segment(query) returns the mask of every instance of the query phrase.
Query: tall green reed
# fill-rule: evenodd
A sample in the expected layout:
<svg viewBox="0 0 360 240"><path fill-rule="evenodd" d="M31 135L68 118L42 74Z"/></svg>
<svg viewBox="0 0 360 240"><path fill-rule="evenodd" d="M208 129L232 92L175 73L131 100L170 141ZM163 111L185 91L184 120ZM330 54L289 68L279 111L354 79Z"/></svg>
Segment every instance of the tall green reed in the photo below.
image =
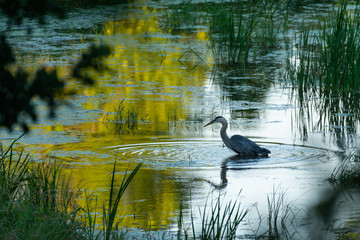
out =
<svg viewBox="0 0 360 240"><path fill-rule="evenodd" d="M190 32L194 26L199 21L203 18L199 11L201 10L200 6L201 4L192 2L191 0L185 0L181 4L177 4L169 5L169 9L165 10L164 13L159 20L159 26L163 31L168 32L172 34L178 34L181 32Z"/></svg>
<svg viewBox="0 0 360 240"><path fill-rule="evenodd" d="M288 16L289 12L289 8L291 0L287 0L279 1L269 0L271 1L259 1L258 3L254 4L253 8L256 8L257 14L256 13L257 19L256 18L257 24L254 33L254 45L259 46L261 50L265 51L269 51L273 49L278 46L278 36L280 32L285 32L287 29Z"/></svg>
<svg viewBox="0 0 360 240"><path fill-rule="evenodd" d="M358 20L360 16L358 1L353 11L348 9L348 0L343 0L335 13L335 19L329 22L325 21L324 20L322 30L317 37L317 41L319 54L318 65L320 69L319 76L320 84L325 84L325 86L333 91L337 91L341 88L344 92L348 92L352 89L358 89L360 85L360 41L358 37L360 33L360 23Z"/></svg>
<svg viewBox="0 0 360 240"><path fill-rule="evenodd" d="M30 158L29 154L25 154L24 151L20 151L17 155L14 149L14 145L23 135L13 141L8 148L1 153L0 160L0 177L1 197L1 201L8 200L14 201L16 197L16 193L20 190L19 187L27 180L26 175L28 172L28 167L30 162Z"/></svg>
<svg viewBox="0 0 360 240"><path fill-rule="evenodd" d="M290 205L286 203L285 198L285 192L278 192L281 190L277 189L274 189L272 194L267 195L268 209L268 236L270 236L274 238L278 238L282 235L284 235L283 231L286 231L287 225L285 222L288 220L290 211L291 211Z"/></svg>
<svg viewBox="0 0 360 240"><path fill-rule="evenodd" d="M59 212L69 212L77 209L72 208L76 206L75 199L80 195L80 190L74 190L71 185L71 175L67 175L63 173L62 168L62 164L48 160L43 160L42 162L38 163L35 162L31 168L27 183L29 194L29 201L36 205L40 207L46 212L56 211Z"/></svg>
<svg viewBox="0 0 360 240"><path fill-rule="evenodd" d="M115 181L116 166L116 162L115 160L112 175L111 185L109 195L109 200L107 209L104 203L103 208L103 230L105 233L105 239L107 240L111 238L113 236L114 232L114 226L117 209L119 205L120 201L120 200L128 186L140 168L142 164L140 162L130 174L127 178L127 170L122 180L119 190L116 190Z"/></svg>
<svg viewBox="0 0 360 240"><path fill-rule="evenodd" d="M98 207L98 199L96 195L89 195L86 190L84 193L85 203L81 216L82 221L86 223L86 228L85 235L87 239L126 239L127 231L119 228L116 222L116 216L117 210L120 205L120 200L128 186L140 168L142 163L137 164L134 170L128 175L127 169L119 187L116 186L116 181L115 177L116 173L116 160L114 163L110 185L110 188L108 202L104 202L102 206L102 223L97 224L99 217L98 213L96 212Z"/></svg>

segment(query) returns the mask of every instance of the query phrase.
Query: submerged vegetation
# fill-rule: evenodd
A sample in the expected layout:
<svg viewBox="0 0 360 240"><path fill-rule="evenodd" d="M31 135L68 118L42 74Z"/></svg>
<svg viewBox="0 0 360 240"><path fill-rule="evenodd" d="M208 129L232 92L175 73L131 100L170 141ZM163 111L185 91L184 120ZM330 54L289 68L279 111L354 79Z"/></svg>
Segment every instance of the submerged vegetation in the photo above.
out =
<svg viewBox="0 0 360 240"><path fill-rule="evenodd" d="M125 99L123 99L114 110L114 112L108 112L105 116L103 120L103 122L108 130L113 132L118 135L120 135L130 133L134 134L138 129L138 127L139 123L143 123L145 122L148 115L148 114L141 116L140 115L138 111L132 106L127 105L124 103Z"/></svg>

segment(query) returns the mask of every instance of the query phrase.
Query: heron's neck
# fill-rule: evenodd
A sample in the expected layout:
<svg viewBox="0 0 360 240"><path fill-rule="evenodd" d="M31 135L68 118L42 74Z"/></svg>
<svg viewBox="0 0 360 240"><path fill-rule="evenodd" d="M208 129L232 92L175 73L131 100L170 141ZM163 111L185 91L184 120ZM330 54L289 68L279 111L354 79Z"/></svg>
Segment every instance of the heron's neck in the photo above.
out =
<svg viewBox="0 0 360 240"><path fill-rule="evenodd" d="M220 134L223 141L227 147L231 149L230 139L227 134L226 131L228 126L227 122L222 122L222 127L220 131Z"/></svg>

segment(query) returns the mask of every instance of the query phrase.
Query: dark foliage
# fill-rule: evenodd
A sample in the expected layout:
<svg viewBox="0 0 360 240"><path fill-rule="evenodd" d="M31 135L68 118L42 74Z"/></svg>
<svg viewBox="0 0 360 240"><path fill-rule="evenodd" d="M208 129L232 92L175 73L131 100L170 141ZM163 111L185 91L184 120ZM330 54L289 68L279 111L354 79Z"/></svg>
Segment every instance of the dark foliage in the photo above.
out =
<svg viewBox="0 0 360 240"><path fill-rule="evenodd" d="M10 66L17 61L7 40L3 28L3 33L0 37L0 127L3 126L11 131L15 125L20 125L24 131L28 131L28 127L29 121L35 122L38 117L35 107L34 99L39 98L47 104L49 111L49 117L55 117L56 109L56 101L57 97L64 95L64 91L65 83L58 77L55 69L48 69L44 67L40 67L37 71L34 78L30 80L30 74L23 69L19 68L10 71ZM37 19L40 24L46 24L44 16L47 14L52 14L61 18L65 16L63 10L57 6L55 1L47 0L0 0L0 9L7 18L9 29L14 24L20 25L25 18ZM91 46L89 52L84 53L78 64L74 68L73 77L79 79L85 84L93 84L94 81L87 72L88 70L95 71L101 71L106 68L101 62L103 58L110 54L110 48L106 46Z"/></svg>
<svg viewBox="0 0 360 240"><path fill-rule="evenodd" d="M105 45L98 46L92 45L89 49L89 51L83 54L81 59L74 68L73 71L73 77L80 79L81 79L87 84L92 84L94 83L94 79L88 74L86 70L94 70L98 72L101 72L107 68L104 64L101 64L101 60L106 57L111 53L110 47L109 47Z"/></svg>

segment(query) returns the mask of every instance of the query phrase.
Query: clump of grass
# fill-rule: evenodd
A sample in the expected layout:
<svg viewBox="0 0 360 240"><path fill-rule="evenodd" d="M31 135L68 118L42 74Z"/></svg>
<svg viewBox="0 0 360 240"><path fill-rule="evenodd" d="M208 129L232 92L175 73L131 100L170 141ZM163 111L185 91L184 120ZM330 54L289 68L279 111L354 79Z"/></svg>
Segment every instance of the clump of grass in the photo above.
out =
<svg viewBox="0 0 360 240"><path fill-rule="evenodd" d="M241 64L246 64L248 60L250 51L253 43L252 37L256 24L256 17L255 13L250 13L250 15L246 17L241 4L237 4L230 2L229 6L223 5L223 8L215 9L210 16L210 23L209 38L214 58L219 65L229 65L231 66Z"/></svg>
<svg viewBox="0 0 360 240"><path fill-rule="evenodd" d="M51 239L64 239L68 238L77 239L82 239L85 227L74 219L79 208L73 202L78 193L70 191L69 183L69 179L61 175L59 165L50 163L45 161L41 162L35 162L31 161L30 156L23 151L17 152L14 149L14 145L18 138L6 150L1 153L0 160L0 186L1 190L0 207L0 216L1 220L0 229L0 236L5 239L38 239L44 237Z"/></svg>
<svg viewBox="0 0 360 240"><path fill-rule="evenodd" d="M293 223L299 210L295 209L294 205L291 203L287 203L286 198L286 192L284 192L279 188L274 188L272 193L268 194L267 199L268 207L267 224L267 230L257 237L259 238L278 239L290 239L294 238L295 234L297 233L296 228ZM259 215L260 219L259 227L260 226L263 218ZM293 231L289 230L292 225Z"/></svg>
<svg viewBox="0 0 360 240"><path fill-rule="evenodd" d="M348 1L343 0L338 7L327 19L320 20L321 30L316 33L313 30L313 36L309 35L311 29L303 28L298 47L298 51L294 54L297 61L293 63L287 62L287 77L300 86L298 88L314 88L321 92L336 93L340 92L347 93L353 89L359 89L360 85L360 51L360 39L357 37L360 33L360 22L356 20L360 18L359 4L356 0L356 5L353 11L348 11Z"/></svg>
<svg viewBox="0 0 360 240"><path fill-rule="evenodd" d="M295 59L287 61L285 74L283 78L290 81L293 89L293 93L297 98L300 109L298 118L301 122L300 128L305 141L309 131L329 129L329 131L339 138L349 139L349 135L356 128L359 117L359 109L360 105L358 100L359 96L360 80L360 39L357 37L360 33L360 22L356 20L360 18L359 2L356 1L349 10L348 1L344 0L335 8L328 17L319 20L320 30L312 29L309 27L302 27L298 40L297 49L295 52L290 52L289 59ZM318 112L319 118L315 123L309 122L313 120L315 110Z"/></svg>
<svg viewBox="0 0 360 240"><path fill-rule="evenodd" d="M200 212L201 222L201 232L197 233L195 226L195 221L192 211L191 214L191 232L189 233L184 227L183 230L185 239L188 239L190 235L192 239L236 239L236 233L241 223L250 210L248 209L243 209L240 202L236 200L235 201L231 201L223 205L221 196L218 196L215 201L211 201L211 206L209 210L208 203L207 201L202 212ZM178 226L179 228L183 226L183 222L182 205L180 207L180 216L178 222ZM182 238L181 231L178 231L178 238Z"/></svg>
<svg viewBox="0 0 360 240"><path fill-rule="evenodd" d="M19 185L25 182L25 178L28 171L28 167L30 160L30 156L21 151L16 158L13 146L19 138L12 142L10 146L5 150L1 152L0 161L0 184L2 200L10 200L10 201L14 200L17 192L20 191Z"/></svg>
<svg viewBox="0 0 360 240"><path fill-rule="evenodd" d="M23 151L17 152L14 149L14 145L18 139L16 139L8 148L1 153L0 160L0 239L118 239L124 239L124 232L119 230L115 222L115 217L120 200L126 189L141 166L141 163L137 165L135 169L128 175L126 173L118 191L115 185L115 173L116 161L114 164L112 180L107 207L103 206L103 231L96 229L96 221L97 215L91 215L90 198L85 191L86 203L85 209L76 204L76 198L78 198L81 192L71 188L71 176L67 176L62 173L60 164L47 161L36 162L31 160L30 156ZM85 218L87 225L79 220Z"/></svg>
<svg viewBox="0 0 360 240"><path fill-rule="evenodd" d="M287 19L290 0L279 1L251 2L236 1L212 3L207 3L203 4L188 0L180 4L172 5L169 10L165 12L160 23L161 28L166 32L177 33L180 31L189 30L189 26L198 25L203 25L209 28L208 36L215 61L219 66L228 67L241 66L248 63L250 55L256 55L254 49L255 44L263 49L271 49L278 45L277 37L278 33L286 28Z"/></svg>
<svg viewBox="0 0 360 240"><path fill-rule="evenodd" d="M126 107L124 103L125 99L123 99L114 110L114 113L107 113L103 120L103 121L105 125L108 129L112 129L115 133L119 135L129 133L133 133L133 134L138 130L138 126L140 122L144 122L146 118L149 115L140 116L139 112L133 107ZM114 119L110 120L108 120L112 118Z"/></svg>
<svg viewBox="0 0 360 240"><path fill-rule="evenodd" d="M319 70L319 81L323 80L326 87L334 91L338 91L339 88L346 92L347 92L354 88L358 89L360 85L360 41L358 37L360 33L360 23L358 20L360 16L359 7L359 2L356 0L356 6L353 12L350 12L347 8L348 2L347 0L343 0L335 14L335 19L329 23L324 21L323 28L317 39L319 55L318 62Z"/></svg>
<svg viewBox="0 0 360 240"><path fill-rule="evenodd" d="M283 1L266 1L260 2L256 5L258 10L257 17L257 22L255 31L254 36L254 40L258 46L265 50L270 50L277 46L278 46L278 34L282 31L286 31L287 20L289 11L289 5L291 0L287 0Z"/></svg>
<svg viewBox="0 0 360 240"><path fill-rule="evenodd" d="M33 163L29 172L29 177L27 177L27 185L29 193L29 200L34 204L43 209L44 212L49 212L53 211L62 212L67 212L71 207L75 206L75 198L79 196L79 191L74 191L71 187L70 180L71 182L71 176L66 176L62 174L61 168L61 164L57 163L52 163L48 160L44 160L39 163Z"/></svg>
<svg viewBox="0 0 360 240"><path fill-rule="evenodd" d="M347 189L354 188L359 188L360 186L360 160L359 149L354 149L346 156L339 166L335 168L329 180L332 184L336 184L342 187Z"/></svg>

